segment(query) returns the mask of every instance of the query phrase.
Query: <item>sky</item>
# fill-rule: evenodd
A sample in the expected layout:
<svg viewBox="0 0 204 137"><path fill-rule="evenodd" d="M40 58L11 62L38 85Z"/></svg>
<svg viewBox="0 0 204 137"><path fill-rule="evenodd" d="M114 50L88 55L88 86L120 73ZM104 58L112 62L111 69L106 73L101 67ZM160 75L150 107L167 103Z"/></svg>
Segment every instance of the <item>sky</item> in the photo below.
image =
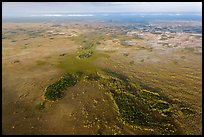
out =
<svg viewBox="0 0 204 137"><path fill-rule="evenodd" d="M202 12L202 2L3 2L2 7L2 15L3 17L8 16L23 16L39 14L61 13L85 13L112 12Z"/></svg>

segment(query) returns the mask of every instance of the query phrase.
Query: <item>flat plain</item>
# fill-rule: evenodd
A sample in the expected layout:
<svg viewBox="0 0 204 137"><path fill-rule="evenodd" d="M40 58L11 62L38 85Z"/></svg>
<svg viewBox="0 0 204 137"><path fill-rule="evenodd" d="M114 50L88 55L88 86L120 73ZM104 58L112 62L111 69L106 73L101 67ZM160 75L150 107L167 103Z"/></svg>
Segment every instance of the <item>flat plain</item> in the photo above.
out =
<svg viewBox="0 0 204 137"><path fill-rule="evenodd" d="M4 23L2 28L2 118L3 134L110 134L135 134L139 135L150 134L177 134L198 135L202 134L202 36L190 33L180 32L175 33L169 32L153 32L129 29L124 26L99 22L83 21L85 22L47 23ZM64 85L59 88L56 87L57 94L50 93L54 91L50 85L55 86L64 77L74 81L70 84Z"/></svg>

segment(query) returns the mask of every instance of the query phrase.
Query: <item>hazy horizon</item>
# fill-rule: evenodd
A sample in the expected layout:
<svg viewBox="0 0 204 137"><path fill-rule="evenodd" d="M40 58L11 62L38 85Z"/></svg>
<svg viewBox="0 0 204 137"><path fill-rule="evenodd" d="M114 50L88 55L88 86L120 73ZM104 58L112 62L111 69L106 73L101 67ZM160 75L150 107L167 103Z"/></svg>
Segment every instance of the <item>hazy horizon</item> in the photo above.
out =
<svg viewBox="0 0 204 137"><path fill-rule="evenodd" d="M164 3L160 2L17 2L3 2L2 7L2 16L5 17L14 17L29 16L45 14L53 14L55 13L60 14L73 13L77 14L96 13L150 13L202 13L202 3L200 2L162 2Z"/></svg>

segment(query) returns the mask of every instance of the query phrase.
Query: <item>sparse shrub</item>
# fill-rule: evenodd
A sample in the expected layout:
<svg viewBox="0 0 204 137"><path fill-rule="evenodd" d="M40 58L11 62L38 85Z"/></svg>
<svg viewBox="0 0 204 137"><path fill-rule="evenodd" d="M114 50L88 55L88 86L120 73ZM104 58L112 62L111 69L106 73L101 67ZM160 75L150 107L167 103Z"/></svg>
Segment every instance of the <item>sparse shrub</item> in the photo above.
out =
<svg viewBox="0 0 204 137"><path fill-rule="evenodd" d="M12 40L11 42L16 42L16 40Z"/></svg>
<svg viewBox="0 0 204 137"><path fill-rule="evenodd" d="M85 75L84 79L90 81L96 81L100 79L100 77L96 74L90 74L86 76Z"/></svg>
<svg viewBox="0 0 204 137"><path fill-rule="evenodd" d="M86 52L79 55L78 57L81 59L83 59L91 57L93 53L93 51L86 51Z"/></svg>
<svg viewBox="0 0 204 137"><path fill-rule="evenodd" d="M65 56L67 54L65 53L61 54L58 56Z"/></svg>
<svg viewBox="0 0 204 137"><path fill-rule="evenodd" d="M128 53L123 53L124 56L128 56L130 54Z"/></svg>
<svg viewBox="0 0 204 137"><path fill-rule="evenodd" d="M134 64L134 61L130 61L129 64L132 65Z"/></svg>
<svg viewBox="0 0 204 137"><path fill-rule="evenodd" d="M173 62L174 64L178 64L178 61L174 60Z"/></svg>
<svg viewBox="0 0 204 137"><path fill-rule="evenodd" d="M39 110L43 110L45 107L45 102L47 101L44 101L40 103L37 105L37 107Z"/></svg>
<svg viewBox="0 0 204 137"><path fill-rule="evenodd" d="M87 49L91 49L94 45L92 42L88 41L83 41L84 45L82 48L82 49L87 50Z"/></svg>
<svg viewBox="0 0 204 137"><path fill-rule="evenodd" d="M182 107L181 110L183 114L187 116L194 115L196 113L190 108L186 107Z"/></svg>
<svg viewBox="0 0 204 137"><path fill-rule="evenodd" d="M14 63L20 63L20 61L19 60L15 60Z"/></svg>

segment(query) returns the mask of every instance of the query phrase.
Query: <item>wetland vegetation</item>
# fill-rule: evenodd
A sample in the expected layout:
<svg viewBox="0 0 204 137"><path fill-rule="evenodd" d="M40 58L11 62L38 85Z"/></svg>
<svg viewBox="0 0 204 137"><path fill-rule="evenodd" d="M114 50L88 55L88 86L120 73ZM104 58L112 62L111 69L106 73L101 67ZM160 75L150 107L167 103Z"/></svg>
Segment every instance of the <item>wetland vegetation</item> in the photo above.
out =
<svg viewBox="0 0 204 137"><path fill-rule="evenodd" d="M202 49L202 37L185 32L155 31L156 29L170 27L177 28L179 23L184 26L187 24L190 26L199 26L199 22L185 22L180 21L176 24L160 23L159 21L154 24L122 23L111 21L104 22L97 20L79 20L72 21L67 20L57 21L53 21L47 22L16 22L3 24L2 43L2 91L3 105L2 116L3 134L63 134L120 135L193 135L202 134L202 70L202 52L198 49Z"/></svg>
<svg viewBox="0 0 204 137"><path fill-rule="evenodd" d="M63 90L64 90L69 87L72 86L74 86L76 83L81 74L80 71L79 73L73 74L67 74L61 77L60 80L59 80L52 84L48 86L45 90L45 95L44 95L46 100L49 100L54 101L62 97L63 95Z"/></svg>
<svg viewBox="0 0 204 137"><path fill-rule="evenodd" d="M102 86L106 91L111 100L114 105L114 109L117 113L117 119L123 124L132 128L137 128L150 131L151 135L152 134L175 135L180 134L180 128L175 122L172 118L172 113L173 115L171 100L163 96L159 92L148 90L150 89L144 89L145 85L141 86L134 83L130 82L126 76L116 73L110 70L105 69L92 74L87 75L80 72L75 73L77 74L67 74L61 78L61 79L50 85L46 89L45 95L45 99L54 101L57 99L62 97L63 90L71 86L74 86L80 77L84 74L84 80L91 82L94 81L98 81L98 84ZM182 113L186 115L191 115L196 113L191 108L181 107ZM39 107L42 108L43 106Z"/></svg>

